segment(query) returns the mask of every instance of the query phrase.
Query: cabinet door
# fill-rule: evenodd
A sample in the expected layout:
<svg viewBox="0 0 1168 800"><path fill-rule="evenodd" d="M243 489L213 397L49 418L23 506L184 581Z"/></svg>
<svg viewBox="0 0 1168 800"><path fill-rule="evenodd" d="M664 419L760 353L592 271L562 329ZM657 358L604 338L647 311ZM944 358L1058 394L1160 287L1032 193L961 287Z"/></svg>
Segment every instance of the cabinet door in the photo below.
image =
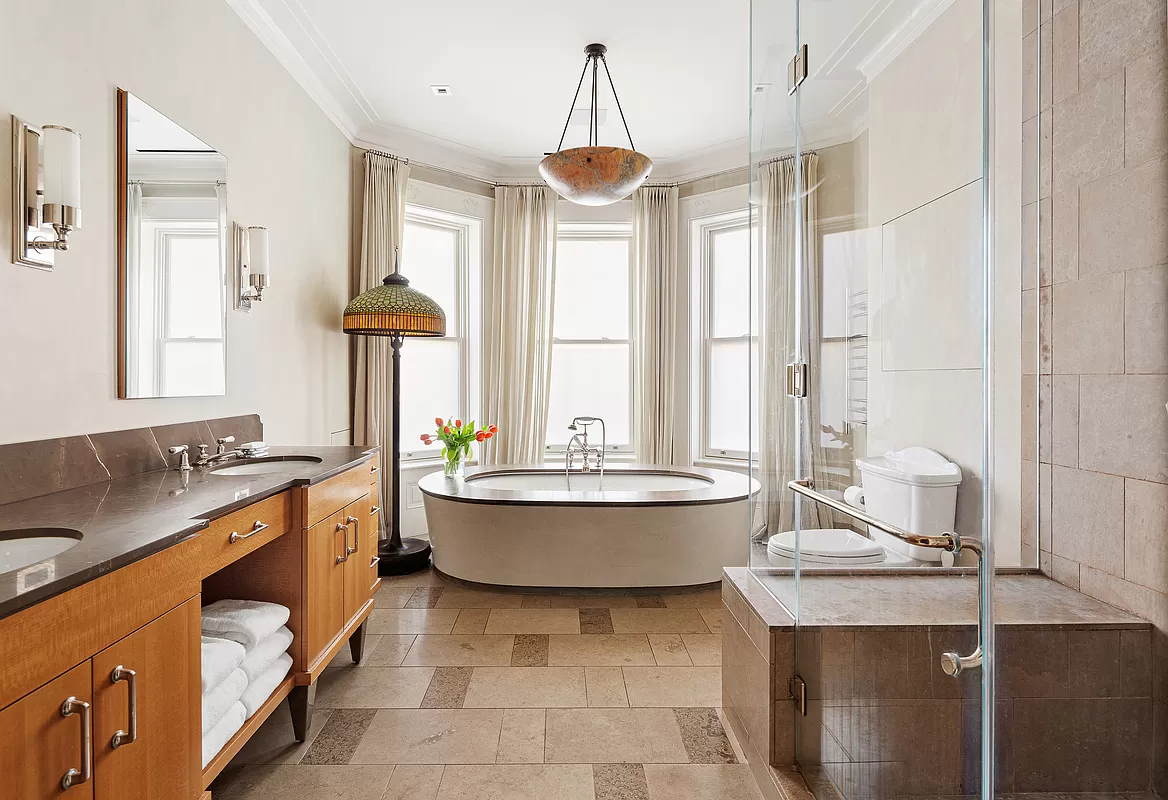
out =
<svg viewBox="0 0 1168 800"><path fill-rule="evenodd" d="M15 800L43 800L49 798L67 798L71 800L83 800L94 797L91 709L82 710L79 705L67 716L63 716L63 703L70 698L91 704L91 662L87 660L73 669L0 711L0 795ZM75 782L68 790L62 787L62 778L71 770L77 770ZM85 770L88 762L91 773L86 780Z"/></svg>
<svg viewBox="0 0 1168 800"><path fill-rule="evenodd" d="M370 599L371 593L370 565L376 553L369 545L369 530L375 528L374 519L370 512L370 495L366 495L343 510L344 522L348 527L347 536L348 542L347 559L344 564L344 618L346 623L354 617Z"/></svg>
<svg viewBox="0 0 1168 800"><path fill-rule="evenodd" d="M306 531L307 577L307 663L311 665L332 640L340 633L344 623L344 593L343 574L346 532L340 523L344 514L343 510L315 524Z"/></svg>
<svg viewBox="0 0 1168 800"><path fill-rule="evenodd" d="M191 800L201 788L201 760L200 597L196 596L97 654L93 659L95 782L96 800Z"/></svg>

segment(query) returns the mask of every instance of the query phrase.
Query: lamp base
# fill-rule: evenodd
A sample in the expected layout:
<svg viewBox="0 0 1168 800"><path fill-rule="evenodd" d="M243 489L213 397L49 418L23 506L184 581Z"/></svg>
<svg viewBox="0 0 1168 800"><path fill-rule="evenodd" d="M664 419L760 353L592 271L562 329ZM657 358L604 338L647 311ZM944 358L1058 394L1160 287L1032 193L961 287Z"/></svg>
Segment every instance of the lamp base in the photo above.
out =
<svg viewBox="0 0 1168 800"><path fill-rule="evenodd" d="M391 548L388 540L381 542L378 548L378 555L380 559L378 566L378 574L382 576L403 575L423 570L430 566L431 546L429 542L418 538L402 538L400 547Z"/></svg>

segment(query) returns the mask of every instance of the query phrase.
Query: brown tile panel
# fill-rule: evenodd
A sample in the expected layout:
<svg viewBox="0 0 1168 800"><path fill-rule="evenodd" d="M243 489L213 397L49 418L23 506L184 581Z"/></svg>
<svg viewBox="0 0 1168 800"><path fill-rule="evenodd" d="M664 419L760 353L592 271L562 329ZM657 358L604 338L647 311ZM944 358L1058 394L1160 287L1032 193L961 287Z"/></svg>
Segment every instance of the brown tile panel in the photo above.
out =
<svg viewBox="0 0 1168 800"><path fill-rule="evenodd" d="M171 466L178 463L178 456L171 456L167 451L171 446L188 445L191 462L196 461L199 444L206 444L213 452L216 443L216 439L206 421L194 421L161 426L153 426L151 430L158 444L163 455Z"/></svg>
<svg viewBox="0 0 1168 800"><path fill-rule="evenodd" d="M228 436L234 436L236 445L248 442L263 440L263 424L258 414L236 416L214 419L206 421L212 435L217 438L224 438Z"/></svg>
<svg viewBox="0 0 1168 800"><path fill-rule="evenodd" d="M94 434L89 436L98 457L113 479L167 468L167 462L150 428L135 429Z"/></svg>
<svg viewBox="0 0 1168 800"><path fill-rule="evenodd" d="M726 735L716 710L712 708L673 708L674 713L690 763L711 764L732 764L737 762L733 749Z"/></svg>
<svg viewBox="0 0 1168 800"><path fill-rule="evenodd" d="M68 437L30 442L0 445L0 505L109 480L110 473L99 459L89 438L85 436Z"/></svg>
<svg viewBox="0 0 1168 800"><path fill-rule="evenodd" d="M596 800L650 800L643 764L618 764L593 764L593 781Z"/></svg>
<svg viewBox="0 0 1168 800"><path fill-rule="evenodd" d="M1152 772L1152 703L1143 699L1019 699L1014 701L1015 790L1020 792L1145 791L1150 787Z"/></svg>
<svg viewBox="0 0 1168 800"><path fill-rule="evenodd" d="M549 663L549 634L520 634L515 637L514 647L512 651L510 665L514 667L547 667Z"/></svg>
<svg viewBox="0 0 1168 800"><path fill-rule="evenodd" d="M614 634L614 629L610 610L605 608L579 608L580 634Z"/></svg>
<svg viewBox="0 0 1168 800"><path fill-rule="evenodd" d="M473 667L437 667L421 703L421 708L430 709L462 709L473 672Z"/></svg>
<svg viewBox="0 0 1168 800"><path fill-rule="evenodd" d="M332 710L327 721L299 763L307 765L344 765L349 763L361 739L377 712L371 708L339 709Z"/></svg>

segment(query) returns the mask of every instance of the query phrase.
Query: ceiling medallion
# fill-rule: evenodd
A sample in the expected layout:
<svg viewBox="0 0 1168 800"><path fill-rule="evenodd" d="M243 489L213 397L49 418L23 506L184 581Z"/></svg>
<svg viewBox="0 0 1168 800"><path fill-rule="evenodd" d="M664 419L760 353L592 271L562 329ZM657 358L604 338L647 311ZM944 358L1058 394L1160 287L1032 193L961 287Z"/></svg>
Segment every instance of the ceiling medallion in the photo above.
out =
<svg viewBox="0 0 1168 800"><path fill-rule="evenodd" d="M592 43L585 48L586 61L556 153L547 154L539 165L539 172L548 185L564 199L584 206L604 206L626 198L646 180L652 169L652 160L636 151L605 59L606 47L602 44ZM597 97L598 87L598 67L603 64L631 148L600 146ZM589 114L589 138L587 147L561 149L581 87L590 65L592 70L591 108Z"/></svg>

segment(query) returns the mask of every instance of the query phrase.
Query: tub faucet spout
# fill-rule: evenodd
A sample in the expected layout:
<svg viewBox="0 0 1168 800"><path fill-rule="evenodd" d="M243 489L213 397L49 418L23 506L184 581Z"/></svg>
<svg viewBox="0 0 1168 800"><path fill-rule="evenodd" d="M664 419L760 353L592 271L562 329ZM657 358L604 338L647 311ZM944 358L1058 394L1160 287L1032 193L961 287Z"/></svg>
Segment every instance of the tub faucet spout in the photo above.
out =
<svg viewBox="0 0 1168 800"><path fill-rule="evenodd" d="M593 470L592 459L595 458L595 468L600 474L601 483L603 482L606 439L605 422L597 417L584 416L574 418L568 428L573 433L565 452L565 472L569 490L572 470L575 462L575 457L578 453L583 458L580 472L589 473ZM600 423L602 440L600 447L590 446L588 438L588 427L596 423Z"/></svg>

